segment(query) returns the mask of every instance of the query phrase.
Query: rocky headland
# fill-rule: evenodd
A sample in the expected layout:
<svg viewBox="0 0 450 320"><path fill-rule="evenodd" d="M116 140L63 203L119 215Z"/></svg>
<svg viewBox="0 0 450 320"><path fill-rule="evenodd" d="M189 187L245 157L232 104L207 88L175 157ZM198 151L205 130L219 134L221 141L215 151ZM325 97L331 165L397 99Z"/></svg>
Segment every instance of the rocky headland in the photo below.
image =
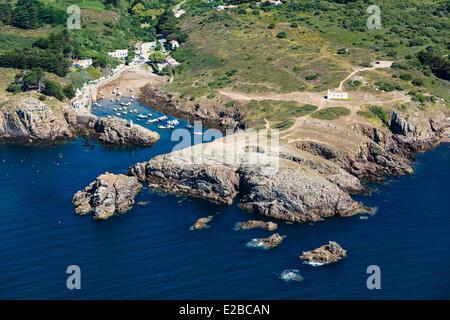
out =
<svg viewBox="0 0 450 320"><path fill-rule="evenodd" d="M148 183L150 188L161 189L171 193L182 194L209 200L216 203L229 205L237 200L240 206L245 210L268 217L293 222L315 222L331 217L346 217L361 213L372 213L371 209L353 200L350 195L357 194L370 194L370 189L360 183L365 180L382 181L384 174L412 174L411 162L414 158L414 153L434 147L445 135L450 126L450 122L443 112L439 111L425 115L408 117L408 121L397 112L392 111L389 115L389 127L379 128L366 123L342 124L314 119L306 119L305 123L322 133L313 141L305 138L298 142L292 143L281 140L279 152L258 145L256 134L240 131L209 143L201 144L156 157L146 162L138 163L128 169L127 175L137 178L141 183ZM329 134L340 139L343 145L322 141L318 138L326 140Z"/></svg>
<svg viewBox="0 0 450 320"><path fill-rule="evenodd" d="M345 257L348 252L342 248L339 244L333 241L329 241L329 243L313 250L313 251L302 252L304 253L300 257L305 263L313 265L322 265L332 263L337 261Z"/></svg>
<svg viewBox="0 0 450 320"><path fill-rule="evenodd" d="M34 145L45 145L69 140L79 136L98 141L103 144L116 146L127 145L149 146L154 144L160 137L157 133L135 124L130 127L126 120L101 118L93 115L78 115L72 107L56 101L43 102L33 97L27 97L19 100L1 101L0 116L0 142L7 142Z"/></svg>

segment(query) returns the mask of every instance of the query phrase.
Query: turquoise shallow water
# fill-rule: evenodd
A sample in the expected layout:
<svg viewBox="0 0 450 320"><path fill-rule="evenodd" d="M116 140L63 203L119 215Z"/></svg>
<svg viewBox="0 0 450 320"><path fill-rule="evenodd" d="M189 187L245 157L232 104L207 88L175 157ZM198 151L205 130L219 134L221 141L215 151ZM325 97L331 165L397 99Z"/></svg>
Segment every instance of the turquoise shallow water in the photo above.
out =
<svg viewBox="0 0 450 320"><path fill-rule="evenodd" d="M418 155L414 175L388 179L386 185L372 185L375 193L369 197L356 197L367 205L378 208L377 214L364 220L358 216L342 219L334 218L312 225L290 225L281 223L277 233L288 236L279 247L271 250L249 249L245 245L250 239L269 235L265 230L233 231L235 222L257 217L239 209L235 204L229 207L214 205L205 201L144 190L139 195L137 201L151 201L145 206L137 206L128 213L102 222L95 221L89 216L75 216L71 202L73 194L104 172L124 173L130 165L170 151L177 141L170 141L170 131L164 131L155 147L138 149L110 149L94 143L95 148L85 147L82 139L51 147L41 148L1 145L0 153L0 298L7 299L222 299L391 299L450 298L450 186L450 145L443 144L434 150ZM335 264L319 267L301 264L298 256L304 251L318 247L330 240L338 241L348 252L348 257ZM66 267L74 264L80 266L82 290L66 289ZM381 290L368 290L366 286L366 267L377 264L381 269ZM209 215L214 215L211 228L196 232L188 230L195 220ZM305 280L286 282L277 277L285 269L297 269ZM95 111L101 114L113 114L104 107Z"/></svg>

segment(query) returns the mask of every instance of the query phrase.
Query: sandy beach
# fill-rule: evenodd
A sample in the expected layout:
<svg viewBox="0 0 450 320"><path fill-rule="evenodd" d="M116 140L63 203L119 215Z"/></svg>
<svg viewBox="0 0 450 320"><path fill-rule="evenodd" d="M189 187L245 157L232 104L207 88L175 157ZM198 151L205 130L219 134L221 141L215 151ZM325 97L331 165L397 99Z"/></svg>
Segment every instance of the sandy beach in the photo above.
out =
<svg viewBox="0 0 450 320"><path fill-rule="evenodd" d="M166 80L165 78L157 75L153 73L149 70L145 70L143 65L139 65L130 68L121 72L117 77L113 77L105 81L99 87L97 93L97 100L102 99L102 94L104 94L104 98L108 99L116 96L118 87L122 96L128 96L133 95L138 96L140 89L149 83L159 83L162 85ZM111 93L114 88L116 90L116 94ZM133 93L130 89L134 89Z"/></svg>

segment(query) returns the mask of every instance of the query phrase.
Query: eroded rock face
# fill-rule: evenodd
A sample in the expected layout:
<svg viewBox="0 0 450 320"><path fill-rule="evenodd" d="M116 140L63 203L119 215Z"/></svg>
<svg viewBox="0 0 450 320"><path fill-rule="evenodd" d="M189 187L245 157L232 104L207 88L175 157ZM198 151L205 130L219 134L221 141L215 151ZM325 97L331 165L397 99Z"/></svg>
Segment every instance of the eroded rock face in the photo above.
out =
<svg viewBox="0 0 450 320"><path fill-rule="evenodd" d="M257 228L261 228L271 232L275 230L279 227L278 226L277 224L273 222L269 222L254 220L249 220L245 222L238 222L236 225L235 229L238 230L247 230Z"/></svg>
<svg viewBox="0 0 450 320"><path fill-rule="evenodd" d="M0 101L3 105L0 109L0 141L24 143L25 144L49 144L74 138L81 135L88 139L94 139L104 144L117 146L126 145L151 146L159 139L159 134L143 127L135 124L129 127L126 120L102 118L92 115L78 115L73 108L63 103L54 101L46 103L42 102L35 98L31 97L21 99L17 102L13 101ZM50 107L49 103L56 103L56 106Z"/></svg>
<svg viewBox="0 0 450 320"><path fill-rule="evenodd" d="M142 188L142 184L138 181L136 177L132 177L120 174L118 175L106 173L99 176L95 181L90 184L83 190L76 193L73 198L73 203L75 207L75 212L82 215L92 212L95 219L106 219L112 216L116 213L122 213L131 209L135 202L135 197Z"/></svg>
<svg viewBox="0 0 450 320"><path fill-rule="evenodd" d="M38 143L53 142L72 138L74 135L70 124L67 122L63 112L56 111L37 99L31 98L26 98L16 103L5 103L10 105L0 110L0 140L7 141L29 143L33 142Z"/></svg>
<svg viewBox="0 0 450 320"><path fill-rule="evenodd" d="M96 118L93 128L99 142L110 145L128 145L151 146L160 138L159 134L136 124L129 126L125 120L114 118L109 119L105 118Z"/></svg>
<svg viewBox="0 0 450 320"><path fill-rule="evenodd" d="M209 226L207 224L212 220L213 216L209 216L207 217L201 218L196 221L194 225L189 229L194 230L198 230L203 229Z"/></svg>
<svg viewBox="0 0 450 320"><path fill-rule="evenodd" d="M304 170L290 168L283 164L276 168L262 164L269 157L266 153L250 152L261 160L254 165L238 165L241 161L230 163L224 162L220 153L222 149L221 140L210 144L192 147L191 154L198 154L202 152L202 161L195 162L191 158L184 156L184 150L153 158L150 162L136 164L128 170L128 174L136 177L141 181L148 181L151 188L160 188L171 193L181 193L205 199L224 204L231 204L236 196L240 193L242 208L261 215L293 222L312 222L321 220L326 217L337 216L345 217L361 212L371 212L369 209L351 199L348 193L326 178L312 170ZM235 156L244 158L248 154L237 151Z"/></svg>
<svg viewBox="0 0 450 320"><path fill-rule="evenodd" d="M269 249L277 247L282 241L285 237L277 233L276 233L267 238L264 238L254 239L247 244L250 247L260 248Z"/></svg>
<svg viewBox="0 0 450 320"><path fill-rule="evenodd" d="M353 215L359 212L370 212L370 210L362 205L356 202L345 192L336 185L319 175L287 168L280 168L274 175L269 175L262 170L257 168L245 168L240 171L241 175L241 193L244 194L241 205L245 209L266 216L293 222L312 222L319 221L326 217L337 216L345 217Z"/></svg>
<svg viewBox="0 0 450 320"><path fill-rule="evenodd" d="M215 166L211 165L193 164L181 157L176 157L168 155L162 155L154 158L146 163L139 163L129 169L129 175L135 175L140 181L148 181L151 186L158 187L166 191L174 193L181 193L216 202L230 205L238 192L240 179L235 170L226 166L220 165Z"/></svg>
<svg viewBox="0 0 450 320"><path fill-rule="evenodd" d="M316 265L321 265L335 262L345 257L347 252L347 251L342 248L339 244L333 241L329 241L329 243L313 250L313 251L302 252L304 253L299 257L306 263Z"/></svg>

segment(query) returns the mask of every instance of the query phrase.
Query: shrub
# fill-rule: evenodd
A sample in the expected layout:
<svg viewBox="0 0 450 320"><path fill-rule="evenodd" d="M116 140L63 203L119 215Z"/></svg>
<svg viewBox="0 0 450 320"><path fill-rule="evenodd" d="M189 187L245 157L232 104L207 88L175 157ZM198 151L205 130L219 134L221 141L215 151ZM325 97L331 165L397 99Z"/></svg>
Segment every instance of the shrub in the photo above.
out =
<svg viewBox="0 0 450 320"><path fill-rule="evenodd" d="M368 108L373 113L385 124L389 123L388 122L388 119L387 112L383 106L380 106L374 105Z"/></svg>
<svg viewBox="0 0 450 320"><path fill-rule="evenodd" d="M400 75L399 78L403 80L409 81L412 80L412 75L408 73L404 73Z"/></svg>
<svg viewBox="0 0 450 320"><path fill-rule="evenodd" d="M6 89L6 91L14 93L19 92L21 92L21 85L16 83L11 83L11 85L10 83Z"/></svg>
<svg viewBox="0 0 450 320"><path fill-rule="evenodd" d="M412 84L415 86L422 86L423 84L423 80L419 78L414 78L416 79L412 80Z"/></svg>
<svg viewBox="0 0 450 320"><path fill-rule="evenodd" d="M287 33L284 31L281 32L276 35L278 39L279 38L287 38Z"/></svg>
<svg viewBox="0 0 450 320"><path fill-rule="evenodd" d="M53 81L46 79L44 82L44 88L42 91L42 93L48 96L52 96L56 98L61 101L64 100L64 96L62 88L60 84L54 81Z"/></svg>
<svg viewBox="0 0 450 320"><path fill-rule="evenodd" d="M317 73L315 74L311 74L306 76L305 79L308 80L314 80L318 78L319 74Z"/></svg>
<svg viewBox="0 0 450 320"><path fill-rule="evenodd" d="M340 118L342 116L350 115L350 110L346 108L342 107L332 107L328 108L322 109L312 114L311 117L326 120L332 120Z"/></svg>

